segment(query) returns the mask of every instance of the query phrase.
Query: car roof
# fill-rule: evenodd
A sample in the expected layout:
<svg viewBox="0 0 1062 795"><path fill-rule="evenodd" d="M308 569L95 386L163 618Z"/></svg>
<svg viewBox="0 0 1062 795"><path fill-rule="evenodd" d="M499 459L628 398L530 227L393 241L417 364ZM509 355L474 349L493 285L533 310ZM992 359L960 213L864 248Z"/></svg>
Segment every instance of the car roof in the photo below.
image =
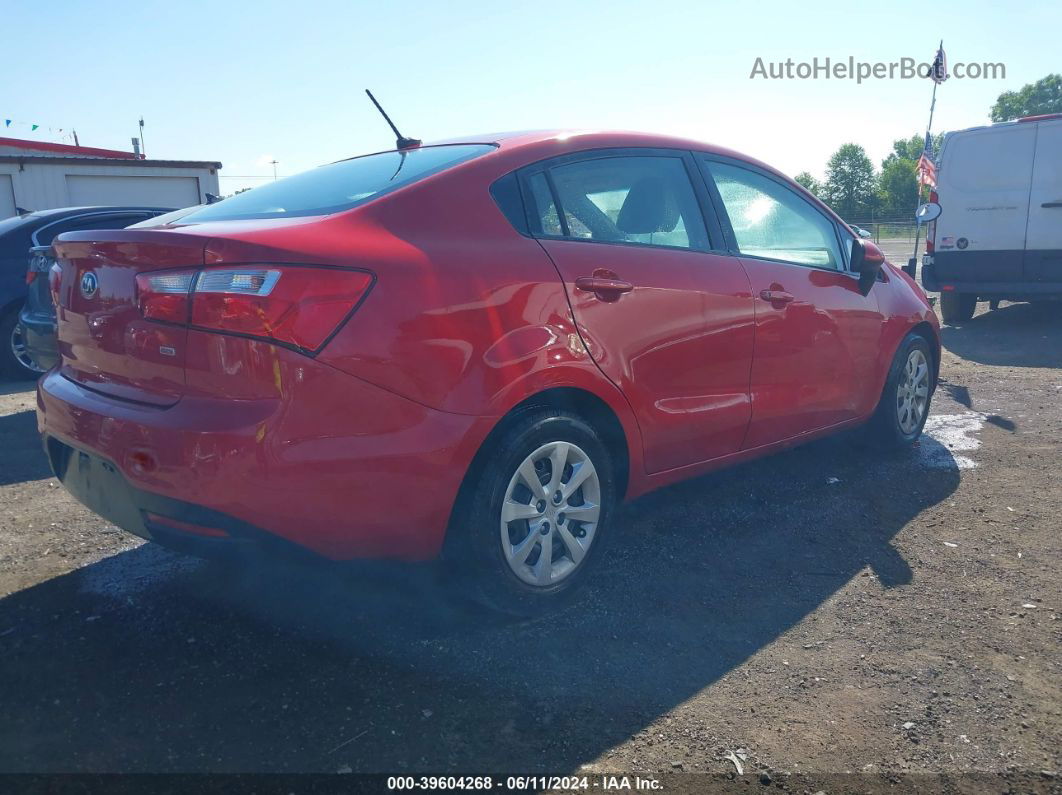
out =
<svg viewBox="0 0 1062 795"><path fill-rule="evenodd" d="M151 206L128 206L122 205L116 206L100 205L98 206L82 206L54 208L32 211L19 217L26 219L54 220L65 215L76 215L84 213L107 212L125 212L134 211L167 212L175 208Z"/></svg>
<svg viewBox="0 0 1062 795"><path fill-rule="evenodd" d="M808 199L838 220L845 223L832 209L797 183L792 178L766 163L739 151L693 139L647 132L562 129L494 133L429 142L423 145L492 144L498 148L497 154L491 156L509 160L505 168L516 168L549 158L578 152L614 148L652 148L699 152L733 159L756 167L778 178L794 189L804 193Z"/></svg>
<svg viewBox="0 0 1062 795"><path fill-rule="evenodd" d="M776 170L758 160L738 151L694 139L648 132L575 129L541 130L497 132L428 142L423 145L488 143L496 145L500 151L507 151L547 149L564 149L572 152L601 148L624 148L631 147L666 148L698 151L743 160L772 171Z"/></svg>

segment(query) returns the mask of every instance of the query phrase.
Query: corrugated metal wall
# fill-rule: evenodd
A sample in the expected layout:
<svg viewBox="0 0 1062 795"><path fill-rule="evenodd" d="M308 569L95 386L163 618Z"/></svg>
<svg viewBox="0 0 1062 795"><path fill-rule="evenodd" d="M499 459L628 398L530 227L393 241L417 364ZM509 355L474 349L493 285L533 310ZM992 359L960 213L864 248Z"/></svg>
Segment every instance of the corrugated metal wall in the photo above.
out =
<svg viewBox="0 0 1062 795"><path fill-rule="evenodd" d="M16 162L0 162L0 175L9 175L15 205L28 210L39 210L71 206L66 175L132 176L149 177L194 177L198 179L199 201L204 202L206 192L220 194L217 172L211 173L212 169L171 166L141 166L98 164L79 164L74 158L69 162L55 162L35 163L28 159L21 164ZM159 206L167 206L166 195L160 195ZM0 200L0 214L7 204Z"/></svg>

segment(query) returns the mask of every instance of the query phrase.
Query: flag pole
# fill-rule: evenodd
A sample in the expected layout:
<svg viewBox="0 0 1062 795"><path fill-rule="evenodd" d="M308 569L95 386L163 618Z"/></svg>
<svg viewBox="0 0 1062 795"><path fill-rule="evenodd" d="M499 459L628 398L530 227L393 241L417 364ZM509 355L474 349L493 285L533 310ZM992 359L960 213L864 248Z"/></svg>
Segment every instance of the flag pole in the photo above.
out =
<svg viewBox="0 0 1062 795"><path fill-rule="evenodd" d="M923 151L926 152L931 144L931 132L935 108L936 94L939 83L934 76L931 104ZM921 223L916 223L916 234L914 244L914 249L910 265L912 279L917 271L918 255L920 240ZM916 200L916 214L922 200L923 183L919 179ZM938 53L943 53L943 41L941 38L938 49ZM934 69L937 63L934 59Z"/></svg>

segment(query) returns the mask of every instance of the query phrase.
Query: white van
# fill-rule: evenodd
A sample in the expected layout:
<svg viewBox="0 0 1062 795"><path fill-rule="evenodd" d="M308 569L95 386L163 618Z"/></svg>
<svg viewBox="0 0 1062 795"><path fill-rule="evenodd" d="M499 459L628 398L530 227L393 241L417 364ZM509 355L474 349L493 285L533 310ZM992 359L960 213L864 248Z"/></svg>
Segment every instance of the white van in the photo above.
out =
<svg viewBox="0 0 1062 795"><path fill-rule="evenodd" d="M1033 300L1062 297L1062 114L1051 114L946 134L938 160L936 197L942 212L928 230L927 251L923 259L922 282L925 289L941 292L941 309L945 323L971 319L978 300Z"/></svg>

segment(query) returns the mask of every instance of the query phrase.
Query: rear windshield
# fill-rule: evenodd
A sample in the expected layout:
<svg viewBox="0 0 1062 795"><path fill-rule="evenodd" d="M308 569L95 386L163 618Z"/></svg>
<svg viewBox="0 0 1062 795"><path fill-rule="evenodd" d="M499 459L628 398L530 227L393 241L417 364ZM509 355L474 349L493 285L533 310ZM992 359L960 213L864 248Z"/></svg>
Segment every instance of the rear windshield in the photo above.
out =
<svg viewBox="0 0 1062 795"><path fill-rule="evenodd" d="M181 224L211 221L325 215L349 209L388 192L493 150L494 146L485 144L464 144L425 147L403 151L390 151L337 162L249 190L203 208L180 219Z"/></svg>

